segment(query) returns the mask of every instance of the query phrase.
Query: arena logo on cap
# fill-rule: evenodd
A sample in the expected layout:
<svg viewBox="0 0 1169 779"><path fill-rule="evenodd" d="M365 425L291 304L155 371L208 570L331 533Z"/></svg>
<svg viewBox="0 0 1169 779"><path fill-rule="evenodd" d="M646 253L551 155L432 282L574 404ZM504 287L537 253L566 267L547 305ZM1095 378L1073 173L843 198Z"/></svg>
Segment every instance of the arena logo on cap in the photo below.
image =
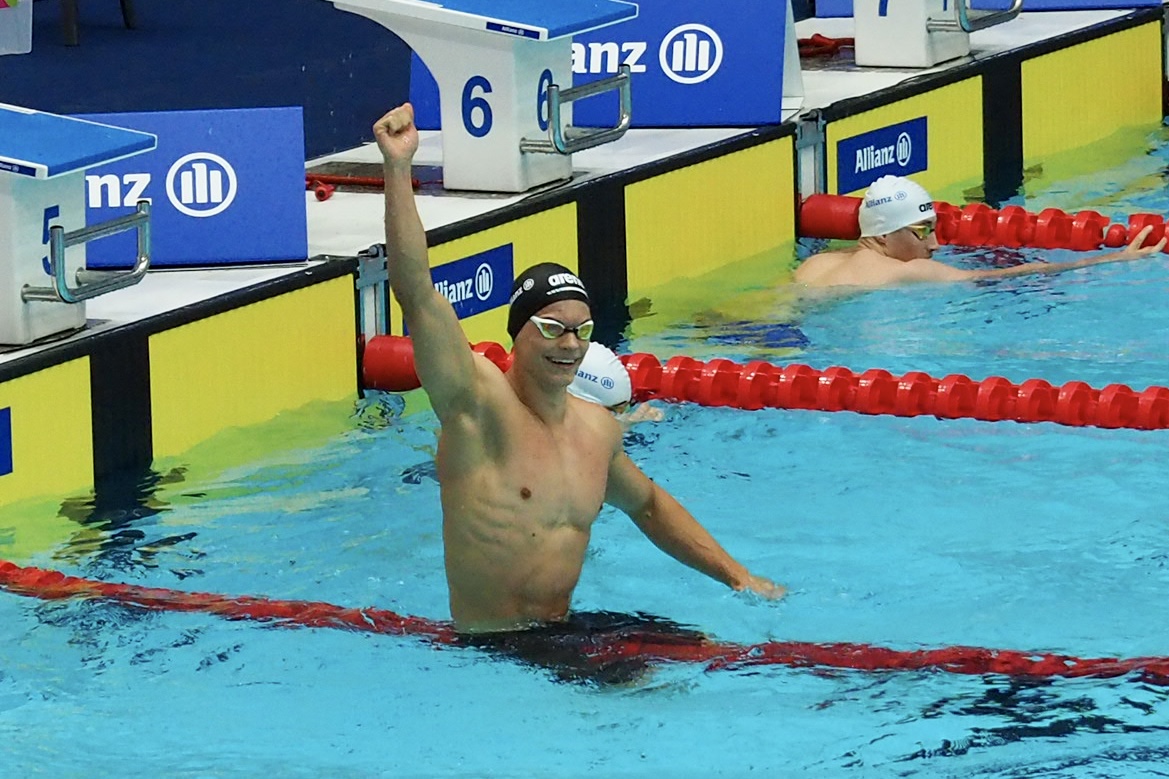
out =
<svg viewBox="0 0 1169 779"><path fill-rule="evenodd" d="M842 140L837 143L837 191L842 194L867 188L872 183L884 175L904 176L926 170L928 165L928 129L927 118L923 116L905 122L888 126Z"/></svg>
<svg viewBox="0 0 1169 779"><path fill-rule="evenodd" d="M513 244L506 244L501 246L436 267L432 269L432 280L434 288L451 302L459 318L465 318L508 304L509 289L506 283L500 283L500 279L509 280L513 278Z"/></svg>
<svg viewBox="0 0 1169 779"><path fill-rule="evenodd" d="M571 273L559 273L548 276L548 284L553 288L548 294L559 291L558 288L568 286L577 287L583 290L584 288L583 282L575 275Z"/></svg>

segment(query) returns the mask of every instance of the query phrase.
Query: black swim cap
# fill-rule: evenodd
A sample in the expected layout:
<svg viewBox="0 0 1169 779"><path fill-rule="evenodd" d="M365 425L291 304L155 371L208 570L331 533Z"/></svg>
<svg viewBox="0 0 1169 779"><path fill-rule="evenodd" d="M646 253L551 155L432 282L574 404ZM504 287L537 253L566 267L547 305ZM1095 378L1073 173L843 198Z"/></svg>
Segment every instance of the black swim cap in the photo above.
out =
<svg viewBox="0 0 1169 779"><path fill-rule="evenodd" d="M507 330L513 341L529 318L551 303L563 300L578 300L591 305L588 294L581 280L566 267L555 263L541 263L527 269L516 278L512 288Z"/></svg>

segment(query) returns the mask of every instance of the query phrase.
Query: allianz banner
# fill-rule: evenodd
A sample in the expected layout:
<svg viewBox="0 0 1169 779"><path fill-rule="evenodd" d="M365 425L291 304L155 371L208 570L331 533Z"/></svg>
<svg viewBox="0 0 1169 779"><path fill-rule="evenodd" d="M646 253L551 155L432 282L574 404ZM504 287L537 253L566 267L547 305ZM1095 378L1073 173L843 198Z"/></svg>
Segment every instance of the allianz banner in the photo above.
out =
<svg viewBox="0 0 1169 779"><path fill-rule="evenodd" d="M926 170L928 166L928 118L923 116L914 119L872 130L862 134L842 139L836 143L837 181L836 194L846 194L865 189L879 178L886 175L907 176Z"/></svg>
<svg viewBox="0 0 1169 779"><path fill-rule="evenodd" d="M507 305L514 277L514 245L505 244L431 268L433 288L450 301L459 319L465 319ZM405 334L410 333L403 322Z"/></svg>
<svg viewBox="0 0 1169 779"><path fill-rule="evenodd" d="M304 139L301 107L85 115L80 117L157 135L156 150L86 171L87 225L132 213L138 200L147 199L152 202L152 267L189 267L300 261L307 257L307 224L304 181ZM126 232L88 244L87 265L91 268L122 268L132 266L136 252L135 232Z"/></svg>
<svg viewBox="0 0 1169 779"><path fill-rule="evenodd" d="M784 47L788 3L777 0L733 0L724 3L707 0L638 0L638 18L573 37L574 86L617 74L619 65L628 64L632 72L633 127L679 127L754 126L781 123ZM414 54L411 73L411 97L420 129L440 129L437 84L419 58ZM617 119L617 98L613 92L572 103L573 126L611 127Z"/></svg>

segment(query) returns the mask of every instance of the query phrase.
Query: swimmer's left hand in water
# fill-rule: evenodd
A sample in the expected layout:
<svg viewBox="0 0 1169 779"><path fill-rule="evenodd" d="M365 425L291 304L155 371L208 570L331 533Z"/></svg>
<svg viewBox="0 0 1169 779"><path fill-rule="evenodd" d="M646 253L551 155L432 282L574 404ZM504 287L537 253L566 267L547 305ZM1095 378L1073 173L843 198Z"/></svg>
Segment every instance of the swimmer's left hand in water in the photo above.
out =
<svg viewBox="0 0 1169 779"><path fill-rule="evenodd" d="M769 600L779 600L786 596L787 590L784 586L776 583L764 577L749 574L742 586L736 587L736 591L750 593Z"/></svg>

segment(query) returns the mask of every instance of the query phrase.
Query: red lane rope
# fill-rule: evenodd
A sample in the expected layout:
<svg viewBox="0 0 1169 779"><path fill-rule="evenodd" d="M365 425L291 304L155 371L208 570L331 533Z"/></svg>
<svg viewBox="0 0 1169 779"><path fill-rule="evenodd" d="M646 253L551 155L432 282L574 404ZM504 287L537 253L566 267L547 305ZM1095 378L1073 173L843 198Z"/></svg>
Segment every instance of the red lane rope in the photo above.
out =
<svg viewBox="0 0 1169 779"><path fill-rule="evenodd" d="M636 353L620 357L630 375L636 400L659 399L754 410L767 407L827 411L850 411L869 415L932 416L943 419L970 418L986 421L1051 422L1064 425L1149 430L1169 428L1169 388L1153 385L1140 392L1118 382L1099 389L1078 380L1055 386L1037 377L1017 384L997 375L979 381L957 373L939 379L915 370L898 377L883 369L871 369L859 374L840 366L819 370L797 362L781 367L757 360L742 365L722 358L704 362L685 356L673 356L664 365L652 354ZM366 343L362 358L363 383L368 388L404 392L421 386L414 370L412 341L404 336L375 336ZM485 342L472 346L506 372L512 355L498 343Z"/></svg>
<svg viewBox="0 0 1169 779"><path fill-rule="evenodd" d="M1131 242L1145 226L1153 227L1143 245L1154 245L1166 234L1165 218L1159 214L1141 213L1129 215L1127 224L1111 223L1109 218L1095 211L1087 210L1071 213L1050 207L1036 214L1014 205L995 210L982 202L960 206L935 201L937 217L937 238L939 243L975 247L1039 248L1090 251L1104 247L1119 248ZM857 197L825 194L810 195L801 204L799 216L799 234L805 237L855 239L860 236L857 218L861 199Z"/></svg>
<svg viewBox="0 0 1169 779"><path fill-rule="evenodd" d="M996 674L1031 677L1116 677L1139 671L1143 681L1169 686L1169 657L1081 658L1064 655L958 646L926 650L900 650L863 644L774 641L747 646L725 642L680 642L661 639L615 639L603 645L587 647L588 656L600 663L628 657L674 662L704 663L709 671L768 665L866 670L933 670L966 675ZM344 629L419 638L440 646L458 643L451 623L401 615L384 609L343 607L323 602L231 596L96 581L0 560L0 587L14 594L49 600L81 598L102 599L153 611L200 612L235 620L251 620L285 626Z"/></svg>

